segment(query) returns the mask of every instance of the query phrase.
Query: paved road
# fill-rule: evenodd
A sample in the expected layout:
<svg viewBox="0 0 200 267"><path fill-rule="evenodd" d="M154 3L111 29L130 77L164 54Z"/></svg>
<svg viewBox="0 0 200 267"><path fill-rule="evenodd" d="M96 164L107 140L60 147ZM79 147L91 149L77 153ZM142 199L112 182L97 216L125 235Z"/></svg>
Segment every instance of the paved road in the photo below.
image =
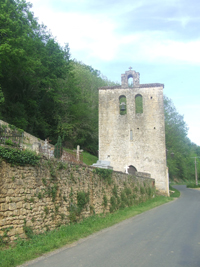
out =
<svg viewBox="0 0 200 267"><path fill-rule="evenodd" d="M194 267L200 267L200 191L192 189L188 189L184 186L176 186L181 192L181 197L174 201L141 214L100 232L72 245L61 249L53 253L21 266L42 267L133 267L177 267L181 266Z"/></svg>

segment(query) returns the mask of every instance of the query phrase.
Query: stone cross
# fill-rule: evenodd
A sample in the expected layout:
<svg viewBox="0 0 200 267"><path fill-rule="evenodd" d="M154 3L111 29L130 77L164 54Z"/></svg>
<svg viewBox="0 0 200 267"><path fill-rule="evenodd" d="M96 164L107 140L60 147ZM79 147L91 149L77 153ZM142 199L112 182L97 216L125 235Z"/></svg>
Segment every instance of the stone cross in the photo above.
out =
<svg viewBox="0 0 200 267"><path fill-rule="evenodd" d="M130 70L132 70L132 67L129 67Z"/></svg>
<svg viewBox="0 0 200 267"><path fill-rule="evenodd" d="M128 172L129 167L127 165L123 168L125 168L125 173L129 173Z"/></svg>
<svg viewBox="0 0 200 267"><path fill-rule="evenodd" d="M77 160L80 161L80 153L84 151L82 150L80 150L80 146L78 144L77 148L76 155Z"/></svg>

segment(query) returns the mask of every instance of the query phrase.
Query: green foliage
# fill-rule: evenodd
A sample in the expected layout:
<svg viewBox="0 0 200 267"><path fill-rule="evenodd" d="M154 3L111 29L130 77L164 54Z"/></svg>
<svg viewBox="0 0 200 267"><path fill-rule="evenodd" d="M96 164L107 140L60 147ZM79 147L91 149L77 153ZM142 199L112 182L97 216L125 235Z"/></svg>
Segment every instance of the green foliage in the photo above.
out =
<svg viewBox="0 0 200 267"><path fill-rule="evenodd" d="M51 180L56 180L57 179L56 174L56 169L53 162L50 160L48 161L48 165L50 169Z"/></svg>
<svg viewBox="0 0 200 267"><path fill-rule="evenodd" d="M135 110L136 114L140 114L143 113L143 100L141 95L136 95L135 100Z"/></svg>
<svg viewBox="0 0 200 267"><path fill-rule="evenodd" d="M35 152L27 150L22 151L17 149L12 148L2 147L0 145L0 157L1 157L8 162L12 164L19 165L23 166L27 164L34 165L38 164L39 160L40 160L40 156L38 156Z"/></svg>
<svg viewBox="0 0 200 267"><path fill-rule="evenodd" d="M118 208L117 201L115 197L113 196L111 196L110 201L110 211L111 213L117 210Z"/></svg>
<svg viewBox="0 0 200 267"><path fill-rule="evenodd" d="M118 189L115 183L113 190L112 191L113 194L117 199L118 195Z"/></svg>
<svg viewBox="0 0 200 267"><path fill-rule="evenodd" d="M138 186L135 186L134 189L134 190L137 194L138 190Z"/></svg>
<svg viewBox="0 0 200 267"><path fill-rule="evenodd" d="M99 176L101 178L106 181L107 181L107 182L110 186L112 182L112 173L113 171L109 169L98 168L94 168L96 169L93 169L93 172Z"/></svg>
<svg viewBox="0 0 200 267"><path fill-rule="evenodd" d="M0 250L0 267L11 267L21 265L25 262L38 257L38 250L40 255L74 242L82 238L90 235L105 228L109 227L126 219L130 218L157 206L169 202L171 198L160 196L152 199L147 202L142 204L138 206L134 206L124 209L112 214L108 214L103 216L99 215L94 215L87 218L83 219L80 223L67 225L63 225L57 229L50 231L37 235L33 235L32 239L25 240L19 239L15 242L15 245Z"/></svg>
<svg viewBox="0 0 200 267"><path fill-rule="evenodd" d="M38 194L38 199L42 199L42 193L40 191Z"/></svg>
<svg viewBox="0 0 200 267"><path fill-rule="evenodd" d="M119 102L120 106L122 103L125 103L126 106L126 97L122 96L123 97L120 97ZM121 107L120 110L120 115L125 115L127 112L127 108L125 105L126 109L125 110L121 110Z"/></svg>
<svg viewBox="0 0 200 267"><path fill-rule="evenodd" d="M47 183L46 178L42 178L42 182L46 187Z"/></svg>
<svg viewBox="0 0 200 267"><path fill-rule="evenodd" d="M81 192L77 192L77 205L79 209L80 214L81 212L86 206L89 202L89 192L79 191Z"/></svg>
<svg viewBox="0 0 200 267"><path fill-rule="evenodd" d="M184 120L183 116L178 113L175 107L170 99L164 96L165 118L165 129L166 137L167 159L167 163L169 170L169 176L171 180L188 179L195 176L194 157L200 156L200 147L196 145L189 140L187 136L188 128ZM197 164L198 168L198 175L200 175L200 164Z"/></svg>
<svg viewBox="0 0 200 267"><path fill-rule="evenodd" d="M124 190L126 195L128 196L132 194L132 191L130 187L125 187Z"/></svg>
<svg viewBox="0 0 200 267"><path fill-rule="evenodd" d="M6 139L5 142L6 146L7 145L13 146L14 144L12 140L8 139Z"/></svg>
<svg viewBox="0 0 200 267"><path fill-rule="evenodd" d="M59 159L61 157L63 152L62 143L61 137L59 135L57 142L55 146L54 153L54 157Z"/></svg>
<svg viewBox="0 0 200 267"><path fill-rule="evenodd" d="M189 183L185 186L187 186L187 188L200 188L200 184L196 185L195 183Z"/></svg>
<svg viewBox="0 0 200 267"><path fill-rule="evenodd" d="M32 239L34 235L33 230L30 226L26 226L24 223L23 228L24 232L29 239Z"/></svg>
<svg viewBox="0 0 200 267"><path fill-rule="evenodd" d="M0 88L0 106L3 102L4 103L5 100L4 97L3 93L1 89L1 85Z"/></svg>
<svg viewBox="0 0 200 267"><path fill-rule="evenodd" d="M52 199L52 201L55 202L56 197L58 189L58 185L56 184L55 184L50 188L50 192Z"/></svg>
<svg viewBox="0 0 200 267"><path fill-rule="evenodd" d="M3 246L8 244L8 232L14 228L11 226L6 228L1 229L1 230L3 233L2 237L0 234L0 246Z"/></svg>
<svg viewBox="0 0 200 267"><path fill-rule="evenodd" d="M44 211L47 216L49 213L49 209L46 205L44 208Z"/></svg>
<svg viewBox="0 0 200 267"><path fill-rule="evenodd" d="M170 195L170 197L175 197L176 198L180 196L180 191L179 191L171 186L172 185L169 185Z"/></svg>
<svg viewBox="0 0 200 267"><path fill-rule="evenodd" d="M88 165L92 165L92 164L97 162L98 158L98 157L95 156L88 153L88 152L84 152L82 153L83 157L83 162Z"/></svg>
<svg viewBox="0 0 200 267"><path fill-rule="evenodd" d="M67 200L66 196L63 196L63 199L66 203L67 201Z"/></svg>
<svg viewBox="0 0 200 267"><path fill-rule="evenodd" d="M66 169L67 169L68 166L67 163L65 163L61 161L59 161L58 164L57 168L59 169L57 170Z"/></svg>
<svg viewBox="0 0 200 267"><path fill-rule="evenodd" d="M141 194L145 194L145 188L142 186L140 186L140 192Z"/></svg>
<svg viewBox="0 0 200 267"><path fill-rule="evenodd" d="M146 190L148 196L151 197L153 193L152 187L147 187Z"/></svg>
<svg viewBox="0 0 200 267"><path fill-rule="evenodd" d="M61 136L64 145L72 148L79 144L85 150L97 155L98 145L98 87L115 85L100 74L100 71L75 60L70 60L69 46L61 47L47 29L44 25L40 25L34 15L30 10L31 4L23 0L15 1L1 1L0 4L0 35L1 39L0 46L0 114L3 120L13 124L38 137L44 139L48 136L55 145L58 136Z"/></svg>
<svg viewBox="0 0 200 267"><path fill-rule="evenodd" d="M108 200L106 195L103 196L103 201L102 206L103 204L104 208L106 208L108 204Z"/></svg>

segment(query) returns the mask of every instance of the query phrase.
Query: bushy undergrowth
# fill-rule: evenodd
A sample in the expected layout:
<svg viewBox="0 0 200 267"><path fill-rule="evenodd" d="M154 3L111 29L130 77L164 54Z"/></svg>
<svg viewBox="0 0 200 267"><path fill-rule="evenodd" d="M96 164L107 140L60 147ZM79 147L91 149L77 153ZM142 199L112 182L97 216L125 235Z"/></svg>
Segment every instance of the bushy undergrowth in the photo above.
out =
<svg viewBox="0 0 200 267"><path fill-rule="evenodd" d="M194 183L190 183L186 185L188 189L189 188L200 188L200 184L197 184L197 185Z"/></svg>
<svg viewBox="0 0 200 267"><path fill-rule="evenodd" d="M111 213L119 209L122 209L126 207L129 207L135 204L138 204L145 201L149 198L151 198L154 194L155 196L155 188L150 187L146 185L145 184L145 188L142 184L139 188L141 189L138 189L138 187L134 187L132 190L131 187L125 186L123 190L121 191L119 195L118 194L118 189L116 185L114 185L114 187L112 191L113 196L111 196L110 201L110 211ZM140 196L136 193L139 192L140 192Z"/></svg>
<svg viewBox="0 0 200 267"><path fill-rule="evenodd" d="M112 174L113 170L100 168L95 168L93 171L93 173L97 174L98 176L99 174L99 177L106 181L107 181L107 182L110 186L112 182Z"/></svg>
<svg viewBox="0 0 200 267"><path fill-rule="evenodd" d="M0 146L0 157L7 161L7 162L15 165L19 165L23 166L27 164L34 165L35 165L39 162L40 158L36 153L32 151L26 150L21 151L21 150L13 148L11 148Z"/></svg>

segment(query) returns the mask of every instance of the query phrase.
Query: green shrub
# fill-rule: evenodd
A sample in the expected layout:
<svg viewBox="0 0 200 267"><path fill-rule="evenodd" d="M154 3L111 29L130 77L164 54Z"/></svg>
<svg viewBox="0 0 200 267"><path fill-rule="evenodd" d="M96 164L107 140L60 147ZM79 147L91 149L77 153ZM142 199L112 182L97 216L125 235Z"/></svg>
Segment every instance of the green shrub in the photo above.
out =
<svg viewBox="0 0 200 267"><path fill-rule="evenodd" d="M188 185L187 183L187 188L199 188L200 186L200 184L196 185L195 183L189 183Z"/></svg>
<svg viewBox="0 0 200 267"><path fill-rule="evenodd" d="M28 226L27 226L24 224L23 228L24 232L28 238L31 238L29 239L33 238L34 234L32 228Z"/></svg>
<svg viewBox="0 0 200 267"><path fill-rule="evenodd" d="M145 194L145 189L142 185L140 188L140 192L141 194Z"/></svg>
<svg viewBox="0 0 200 267"><path fill-rule="evenodd" d="M138 186L136 186L135 185L134 190L136 193L140 190L138 190Z"/></svg>
<svg viewBox="0 0 200 267"><path fill-rule="evenodd" d="M34 165L38 164L39 160L40 160L40 156L38 156L35 152L27 150L22 151L14 148L9 148L0 146L0 157L1 157L8 162L12 164L19 165L23 166L27 164Z"/></svg>
<svg viewBox="0 0 200 267"><path fill-rule="evenodd" d="M121 198L122 202L126 202L127 198L125 192L123 191L125 190L121 191Z"/></svg>
<svg viewBox="0 0 200 267"><path fill-rule="evenodd" d="M130 188L129 187L125 187L124 191L127 196L132 194L132 192Z"/></svg>
<svg viewBox="0 0 200 267"><path fill-rule="evenodd" d="M151 197L152 195L152 193L153 191L151 187L147 187L146 190L148 196Z"/></svg>
<svg viewBox="0 0 200 267"><path fill-rule="evenodd" d="M49 213L49 209L46 205L44 208L44 211L47 216Z"/></svg>
<svg viewBox="0 0 200 267"><path fill-rule="evenodd" d="M113 194L117 199L118 195L118 190L116 185L114 185L114 187L112 191Z"/></svg>
<svg viewBox="0 0 200 267"><path fill-rule="evenodd" d="M108 203L107 196L105 194L103 197L103 201L102 205L106 208Z"/></svg>
<svg viewBox="0 0 200 267"><path fill-rule="evenodd" d="M62 143L61 137L59 135L57 142L55 146L54 153L54 157L56 158L60 158L61 157L63 152Z"/></svg>
<svg viewBox="0 0 200 267"><path fill-rule="evenodd" d="M77 205L79 209L80 213L82 211L89 202L89 192L79 191L81 192L77 192Z"/></svg>
<svg viewBox="0 0 200 267"><path fill-rule="evenodd" d="M112 174L113 170L100 168L96 168L92 171L96 174L100 176L98 177L100 177L106 181L107 181L110 186L112 182Z"/></svg>
<svg viewBox="0 0 200 267"><path fill-rule="evenodd" d="M122 209L124 209L126 206L127 205L123 202L125 201L121 201L119 208Z"/></svg>
<svg viewBox="0 0 200 267"><path fill-rule="evenodd" d="M12 140L10 139L6 139L5 142L6 145L14 146L14 144Z"/></svg>
<svg viewBox="0 0 200 267"><path fill-rule="evenodd" d="M110 207L110 211L111 213L115 211L115 209L116 211L118 207L117 206L116 198L113 196L110 198L110 205L111 203Z"/></svg>

